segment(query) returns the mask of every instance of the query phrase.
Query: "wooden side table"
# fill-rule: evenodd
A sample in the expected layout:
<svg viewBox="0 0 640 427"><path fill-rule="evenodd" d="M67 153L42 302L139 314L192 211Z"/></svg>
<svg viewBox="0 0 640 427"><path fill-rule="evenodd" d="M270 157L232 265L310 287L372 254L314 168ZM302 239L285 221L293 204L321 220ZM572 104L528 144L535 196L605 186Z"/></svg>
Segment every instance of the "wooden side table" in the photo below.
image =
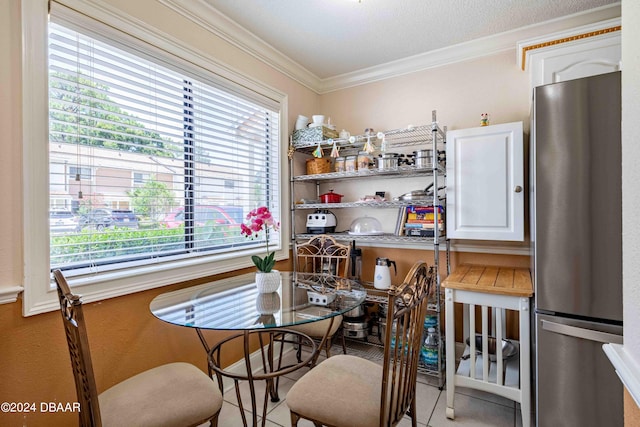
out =
<svg viewBox="0 0 640 427"><path fill-rule="evenodd" d="M533 287L529 268L498 267L464 264L459 266L443 281L442 286L445 290L446 374L447 388L447 418L454 419L454 396L456 386L472 388L496 394L520 403L522 414L523 427L529 427L531 422L530 300L533 295ZM519 358L492 357L489 353L490 346L489 308L492 312L494 337L497 343L502 343L505 333L505 310L513 310L519 312L519 342L507 339L507 349L518 350ZM455 354L455 322L454 303L463 303L466 311L463 322L464 337L470 337L468 346L456 371ZM477 347L475 336L475 312L478 304L481 308L482 334Z"/></svg>

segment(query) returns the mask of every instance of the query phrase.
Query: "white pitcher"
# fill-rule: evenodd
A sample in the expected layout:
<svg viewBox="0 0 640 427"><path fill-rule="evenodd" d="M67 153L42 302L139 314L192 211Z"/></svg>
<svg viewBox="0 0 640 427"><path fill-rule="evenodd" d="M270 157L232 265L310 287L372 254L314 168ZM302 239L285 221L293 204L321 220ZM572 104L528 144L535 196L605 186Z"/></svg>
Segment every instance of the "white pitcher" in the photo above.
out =
<svg viewBox="0 0 640 427"><path fill-rule="evenodd" d="M392 264L394 268L395 275L397 275L397 270L395 261L390 260L386 258L382 258L378 257L380 258L376 258L376 264L374 274L374 287L377 289L381 289L385 290L391 288L391 279L390 268Z"/></svg>

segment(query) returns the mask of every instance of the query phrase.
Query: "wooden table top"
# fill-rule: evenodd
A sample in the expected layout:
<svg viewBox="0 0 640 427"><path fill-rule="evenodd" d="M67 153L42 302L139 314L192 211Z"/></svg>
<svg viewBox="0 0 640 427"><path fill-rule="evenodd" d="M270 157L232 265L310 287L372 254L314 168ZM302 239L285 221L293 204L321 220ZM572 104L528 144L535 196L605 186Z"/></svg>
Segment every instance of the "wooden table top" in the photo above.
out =
<svg viewBox="0 0 640 427"><path fill-rule="evenodd" d="M442 287L446 288L512 296L525 297L530 297L534 294L530 271L528 268L523 268L461 264L442 283Z"/></svg>

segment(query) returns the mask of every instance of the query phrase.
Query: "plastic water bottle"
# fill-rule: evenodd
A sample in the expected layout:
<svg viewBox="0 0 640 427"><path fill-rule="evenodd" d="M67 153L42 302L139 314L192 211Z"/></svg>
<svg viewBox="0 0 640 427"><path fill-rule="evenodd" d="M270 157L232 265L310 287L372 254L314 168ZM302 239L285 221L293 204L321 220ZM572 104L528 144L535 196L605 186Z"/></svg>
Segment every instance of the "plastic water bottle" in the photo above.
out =
<svg viewBox="0 0 640 427"><path fill-rule="evenodd" d="M396 339L395 339L397 331L397 321L394 319L392 323L392 327L391 340L390 345L391 349L395 349L395 343Z"/></svg>
<svg viewBox="0 0 640 427"><path fill-rule="evenodd" d="M395 349L397 345L400 348L404 348L406 354L408 347L407 338L405 334L403 337L402 330L402 324L398 325L397 319L394 319L392 326L392 332L391 341L390 345L392 349Z"/></svg>
<svg viewBox="0 0 640 427"><path fill-rule="evenodd" d="M422 362L430 369L438 370L439 352L439 335L435 328L428 328L425 340L421 350L421 354Z"/></svg>

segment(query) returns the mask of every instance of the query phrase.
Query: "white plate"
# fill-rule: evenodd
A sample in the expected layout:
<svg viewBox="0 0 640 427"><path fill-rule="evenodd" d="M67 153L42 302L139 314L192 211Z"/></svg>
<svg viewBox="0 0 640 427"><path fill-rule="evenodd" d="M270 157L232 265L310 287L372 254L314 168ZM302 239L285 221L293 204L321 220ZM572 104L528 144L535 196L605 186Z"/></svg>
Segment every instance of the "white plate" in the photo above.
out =
<svg viewBox="0 0 640 427"><path fill-rule="evenodd" d="M373 232L355 232L349 231L348 234L351 235L359 235L364 236L381 235L385 233L383 231Z"/></svg>
<svg viewBox="0 0 640 427"><path fill-rule="evenodd" d="M307 127L312 128L319 127L323 126L327 126L324 124L318 124L312 123Z"/></svg>

